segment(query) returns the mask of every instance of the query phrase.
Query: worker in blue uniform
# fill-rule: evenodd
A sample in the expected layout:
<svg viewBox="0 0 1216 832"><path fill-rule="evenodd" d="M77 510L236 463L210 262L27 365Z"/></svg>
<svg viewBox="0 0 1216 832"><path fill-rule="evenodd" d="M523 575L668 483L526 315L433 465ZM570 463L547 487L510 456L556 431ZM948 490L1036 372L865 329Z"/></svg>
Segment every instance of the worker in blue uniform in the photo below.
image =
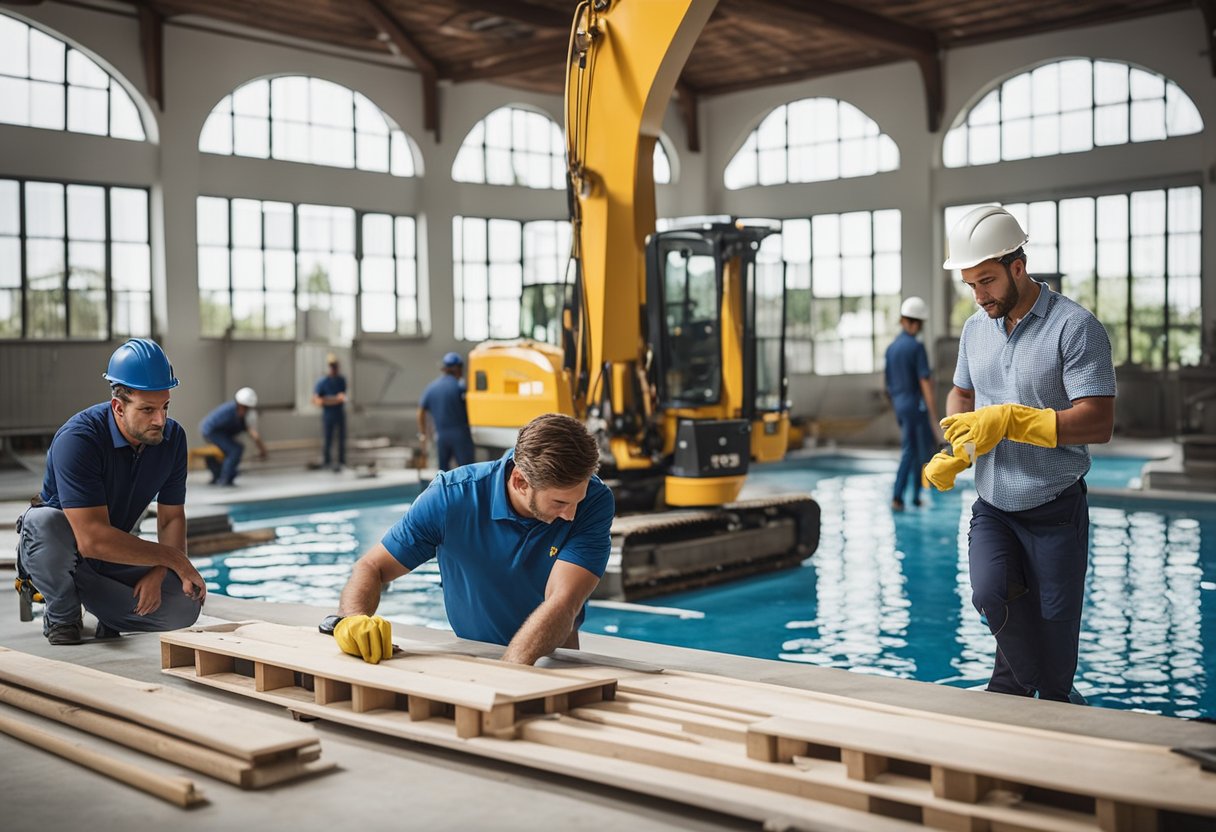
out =
<svg viewBox="0 0 1216 832"><path fill-rule="evenodd" d="M392 655L391 626L376 614L382 587L438 555L446 613L458 637L507 646L501 660L529 665L558 647L578 648L578 630L585 613L585 604L607 566L615 504L610 490L597 476L600 449L582 423L566 415L544 414L520 429L515 447L498 460L472 464L439 474L397 523L357 561L340 598L339 614L323 620L321 632L332 632L340 649L374 664Z"/></svg>
<svg viewBox="0 0 1216 832"><path fill-rule="evenodd" d="M18 570L27 575L46 601L43 632L53 646L82 642L82 605L99 620L95 638L111 638L124 631L162 631L189 626L197 620L206 592L205 582L186 554L185 488L187 469L187 443L184 428L168 416L170 390L179 383L161 346L148 339L130 339L113 353L104 376L111 386L111 399L74 414L56 433L48 450L43 490L19 521ZM157 543L138 537L138 522L154 497L157 501Z"/></svg>
<svg viewBox="0 0 1216 832"><path fill-rule="evenodd" d="M269 456L257 426L257 411L258 399L256 391L248 387L243 387L237 391L233 399L219 405L206 416L200 425L200 433L206 441L218 447L223 454L222 462L210 456L206 457L206 463L212 475L211 483L220 486L233 486L244 451L244 445L237 441L238 435L247 432L258 448L258 459L265 460Z"/></svg>
<svg viewBox="0 0 1216 832"><path fill-rule="evenodd" d="M345 405L347 401L347 383L345 377L340 374L338 358L331 352L327 357L327 374L319 379L314 388L313 403L322 408L323 446L323 467L332 467L335 472L340 471L346 464L345 448L346 444L346 422Z"/></svg>
<svg viewBox="0 0 1216 832"><path fill-rule="evenodd" d="M1084 701L1072 687L1079 656L1079 634L1088 559L1088 508L1084 476L1090 468L1088 444L1109 442L1113 431L1116 388L1110 341L1105 328L1089 311L1028 275L1024 246L1029 238L1015 218L1001 207L983 206L964 215L950 232L946 269L957 269L981 308L965 322L943 428L952 453L938 452L924 468L925 479L942 491L951 488L958 473L974 462L977 499L972 507L969 537L969 565L973 604L996 639L996 657L987 690L1059 701Z"/></svg>
<svg viewBox="0 0 1216 832"><path fill-rule="evenodd" d="M936 431L938 420L927 353L918 337L928 317L928 306L920 297L910 297L903 301L900 311L900 333L886 351L884 368L885 390L894 410L901 432L901 457L895 480L892 502L892 510L901 511L905 508L904 496L910 479L912 484L913 504L919 506L922 486L920 472L933 454L938 441Z"/></svg>
<svg viewBox="0 0 1216 832"><path fill-rule="evenodd" d="M462 380L463 372L463 361L459 354L450 351L443 358L441 364L441 374L424 389L417 412L418 438L424 450L428 442L428 413L434 425L437 460L436 465L440 471L448 471L454 458L456 466L471 464L474 459L474 446L470 430L465 399L466 387Z"/></svg>

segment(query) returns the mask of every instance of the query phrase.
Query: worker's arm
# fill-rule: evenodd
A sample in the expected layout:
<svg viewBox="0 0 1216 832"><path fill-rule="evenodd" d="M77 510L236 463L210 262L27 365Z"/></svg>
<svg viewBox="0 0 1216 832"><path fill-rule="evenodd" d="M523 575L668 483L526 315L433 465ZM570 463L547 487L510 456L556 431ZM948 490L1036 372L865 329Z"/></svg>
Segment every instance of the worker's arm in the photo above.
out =
<svg viewBox="0 0 1216 832"><path fill-rule="evenodd" d="M932 381L928 378L920 378L919 382L922 395L925 402L931 425L935 435L940 437L939 417L937 411Z"/></svg>
<svg viewBox="0 0 1216 832"><path fill-rule="evenodd" d="M587 569L569 562L558 560L554 564L546 585L545 599L527 619L513 638L502 657L503 661L530 665L560 646L578 647L578 636L574 626L580 611L599 582L599 578Z"/></svg>
<svg viewBox="0 0 1216 832"><path fill-rule="evenodd" d="M966 390L955 385L947 395L946 408L947 417L960 413L974 410L975 400L975 395L974 390Z"/></svg>
<svg viewBox="0 0 1216 832"><path fill-rule="evenodd" d="M1071 408L1056 411L1057 445L1084 444L1102 444L1110 441L1113 433L1115 410L1115 397L1086 397L1074 400Z"/></svg>
<svg viewBox="0 0 1216 832"><path fill-rule="evenodd" d="M184 506L157 504L157 538L160 543L182 551L186 551L186 526ZM161 606L161 590L167 567L163 566L155 566L148 570L136 583L133 589L133 594L136 599L135 614L143 616L156 611Z"/></svg>
<svg viewBox="0 0 1216 832"><path fill-rule="evenodd" d="M197 600L203 600L206 593L206 583L185 554L185 522L184 507L178 506L181 521L172 519L164 521L158 518L158 541L167 540L159 535L162 521L169 525L169 535L180 542L180 547L160 542L154 543L110 526L108 508L104 506L82 508L66 508L64 512L72 528L78 550L82 556L108 562L146 566L163 566L175 572L181 580L183 593ZM166 506L172 515L172 506Z"/></svg>
<svg viewBox="0 0 1216 832"><path fill-rule="evenodd" d="M398 578L408 574L409 570L393 557L382 543L378 542L354 564L351 576L341 593L339 605L339 614L343 616L366 615L373 615L378 607L382 586Z"/></svg>
<svg viewBox="0 0 1216 832"><path fill-rule="evenodd" d="M260 434L256 428L248 427L247 431L254 442L258 450L258 457L265 460L268 456L268 452L264 442Z"/></svg>
<svg viewBox="0 0 1216 832"><path fill-rule="evenodd" d="M427 410L420 406L417 410L418 438L425 442L428 436L427 415Z"/></svg>

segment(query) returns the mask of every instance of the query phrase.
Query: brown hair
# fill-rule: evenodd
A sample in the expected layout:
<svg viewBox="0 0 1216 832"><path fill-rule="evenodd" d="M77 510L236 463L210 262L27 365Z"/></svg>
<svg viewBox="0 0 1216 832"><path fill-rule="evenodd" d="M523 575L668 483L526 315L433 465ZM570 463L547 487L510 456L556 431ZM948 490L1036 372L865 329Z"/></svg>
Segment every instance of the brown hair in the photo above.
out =
<svg viewBox="0 0 1216 832"><path fill-rule="evenodd" d="M535 418L519 431L514 453L514 465L533 488L540 489L573 487L586 481L599 470L599 450L595 439L581 422L566 415L550 413Z"/></svg>

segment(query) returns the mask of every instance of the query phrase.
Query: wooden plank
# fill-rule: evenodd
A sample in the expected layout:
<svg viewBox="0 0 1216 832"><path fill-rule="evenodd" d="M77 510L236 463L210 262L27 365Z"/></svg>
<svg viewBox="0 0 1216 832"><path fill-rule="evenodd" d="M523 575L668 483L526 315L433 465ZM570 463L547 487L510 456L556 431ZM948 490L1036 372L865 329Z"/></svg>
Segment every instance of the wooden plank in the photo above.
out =
<svg viewBox="0 0 1216 832"><path fill-rule="evenodd" d="M350 700L352 696L352 685L324 677L314 676L314 696L316 704L323 705Z"/></svg>
<svg viewBox="0 0 1216 832"><path fill-rule="evenodd" d="M455 721L457 736L463 739L478 737L481 733L481 712L471 708L456 706L455 711Z"/></svg>
<svg viewBox="0 0 1216 832"><path fill-rule="evenodd" d="M1158 811L1151 807L1104 799L1097 801L1095 811L1100 829L1104 832L1156 832L1160 828Z"/></svg>
<svg viewBox="0 0 1216 832"><path fill-rule="evenodd" d="M441 715L443 708L442 704L419 696L410 695L407 700L408 704L408 710L411 721L420 721Z"/></svg>
<svg viewBox="0 0 1216 832"><path fill-rule="evenodd" d="M194 650L162 642L161 646L162 668L190 665L194 665Z"/></svg>
<svg viewBox="0 0 1216 832"><path fill-rule="evenodd" d="M994 786L994 779L968 772L959 771L943 766L931 766L931 784L935 795L946 799L969 803L979 802Z"/></svg>
<svg viewBox="0 0 1216 832"><path fill-rule="evenodd" d="M243 759L252 760L261 755L310 745L316 742L316 734L311 729L271 716L156 684L136 681L80 666L0 648L0 680L92 708ZM175 667L165 672L194 674L194 667Z"/></svg>
<svg viewBox="0 0 1216 832"><path fill-rule="evenodd" d="M706 716L676 708L666 707L639 702L631 698L620 698L614 701L600 703L592 707L613 712L634 714L662 719L679 725L683 731L690 734L745 744L747 738L746 723Z"/></svg>
<svg viewBox="0 0 1216 832"><path fill-rule="evenodd" d="M543 708L545 713L551 713L564 712L568 711L570 707L568 694L553 694L544 698L544 704Z"/></svg>
<svg viewBox="0 0 1216 832"><path fill-rule="evenodd" d="M360 685L351 685L351 706L353 711L360 713L384 709L390 710L395 708L398 694L390 690L384 690L379 688Z"/></svg>
<svg viewBox="0 0 1216 832"><path fill-rule="evenodd" d="M589 722L626 728L633 731L661 736L678 741L696 744L703 741L693 735L685 734L678 724L642 716L609 711L591 707L573 709L568 715L574 718Z"/></svg>
<svg viewBox="0 0 1216 832"><path fill-rule="evenodd" d="M46 751L88 768L181 807L186 808L206 801L203 793L197 789L193 781L186 778L164 775L150 771L87 747L78 742L63 739L55 735L4 716L0 716L0 731Z"/></svg>
<svg viewBox="0 0 1216 832"><path fill-rule="evenodd" d="M232 656L201 650L195 650L195 670L200 677L216 673L233 672L235 665L235 660Z"/></svg>
<svg viewBox="0 0 1216 832"><path fill-rule="evenodd" d="M262 691L286 687L295 686L295 675L293 671L260 662L255 662L255 682L257 689Z"/></svg>
<svg viewBox="0 0 1216 832"><path fill-rule="evenodd" d="M877 780L878 775L885 773L889 767L889 758L850 749L842 749L842 761L845 766L848 777L852 779L867 781Z"/></svg>
<svg viewBox="0 0 1216 832"><path fill-rule="evenodd" d="M497 706L489 712L481 714L481 734L506 739L513 739L515 735L515 728L516 706L510 703Z"/></svg>

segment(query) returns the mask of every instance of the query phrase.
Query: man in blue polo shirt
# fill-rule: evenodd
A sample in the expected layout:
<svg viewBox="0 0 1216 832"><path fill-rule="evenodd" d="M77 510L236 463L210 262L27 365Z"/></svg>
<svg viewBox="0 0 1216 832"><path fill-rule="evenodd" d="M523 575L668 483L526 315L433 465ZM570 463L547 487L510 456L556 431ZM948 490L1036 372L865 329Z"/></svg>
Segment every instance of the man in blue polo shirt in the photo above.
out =
<svg viewBox="0 0 1216 832"><path fill-rule="evenodd" d="M914 296L906 299L900 309L900 333L886 351L884 369L885 391L893 407L901 433L901 457L894 484L892 510L901 511L905 508L904 495L910 479L912 487L913 504L919 506L922 485L920 471L932 456L936 439L934 428L938 421L927 354L924 345L917 339L928 316L928 308L923 299Z"/></svg>
<svg viewBox="0 0 1216 832"><path fill-rule="evenodd" d="M969 561L974 605L995 636L997 651L988 691L1062 701L1083 701L1072 687L1078 659L1080 622L1088 557L1088 510L1084 477L1091 465L1087 444L1108 442L1113 432L1116 387L1109 338L1103 325L1088 311L1028 276L1024 246L1029 237L1005 209L985 205L964 216L950 233L947 269L960 269L980 308L963 326L954 381L942 426L953 453L938 453L924 469L925 479L941 490L952 488L956 474L975 461L978 499L973 506L969 538Z"/></svg>
<svg viewBox="0 0 1216 832"><path fill-rule="evenodd" d="M330 353L327 357L327 374L318 380L314 389L313 403L322 408L323 438L324 442L323 459L323 466L329 468L333 459L332 467L335 472L340 471L345 464L346 423L345 412L347 381L339 371L339 364L336 354ZM336 444L336 454L332 453Z"/></svg>
<svg viewBox="0 0 1216 832"><path fill-rule="evenodd" d="M435 427L436 438L437 466L440 471L450 470L453 457L457 466L469 465L474 459L474 446L469 426L465 398L465 387L461 380L463 373L463 361L458 353L450 352L444 356L441 366L441 375L426 387L420 400L417 417L419 431L418 436L424 447L428 439L427 416L428 412Z"/></svg>
<svg viewBox="0 0 1216 832"><path fill-rule="evenodd" d="M581 422L567 416L546 413L521 429L514 449L496 461L473 464L439 474L394 527L357 562L340 598L340 614L322 621L321 631L333 633L340 649L374 664L392 655L391 629L387 621L375 615L382 586L438 555L446 612L457 637L506 645L502 660L529 665L558 647L578 648L578 631L587 601L607 566L615 504L610 490L595 476L599 462L598 444Z"/></svg>
<svg viewBox="0 0 1216 832"><path fill-rule="evenodd" d="M206 457L206 463L212 475L211 484L226 487L233 486L245 448L236 438L247 431L258 449L258 458L264 460L269 456L257 426L257 393L252 388L244 387L237 391L233 399L217 406L200 423L200 432L204 439L218 447L223 454L222 462L210 456Z"/></svg>
<svg viewBox="0 0 1216 832"><path fill-rule="evenodd" d="M130 339L113 353L104 377L111 385L111 399L75 414L57 431L47 455L45 480L38 504L26 511L19 522L18 566L45 599L44 633L52 645L75 644L81 642L81 603L98 619L96 638L116 637L122 631L160 631L189 626L197 620L206 591L205 582L186 555L185 486L188 448L183 428L167 416L171 389L179 383L161 347L149 339ZM139 539L136 526L153 497L157 500L158 543Z"/></svg>

